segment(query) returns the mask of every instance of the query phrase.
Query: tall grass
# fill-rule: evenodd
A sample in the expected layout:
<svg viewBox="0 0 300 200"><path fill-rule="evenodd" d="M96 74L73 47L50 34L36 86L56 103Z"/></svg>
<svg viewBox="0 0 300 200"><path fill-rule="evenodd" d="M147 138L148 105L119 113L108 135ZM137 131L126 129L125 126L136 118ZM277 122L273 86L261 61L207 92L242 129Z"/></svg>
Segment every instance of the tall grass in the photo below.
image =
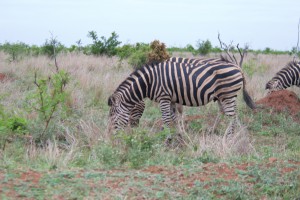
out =
<svg viewBox="0 0 300 200"><path fill-rule="evenodd" d="M107 98L124 79L131 73L133 68L125 61L120 62L118 58L102 56L98 57L85 55L80 53L65 53L57 56L57 60L59 68L69 73L71 78L67 91L69 95L66 104L69 109L68 118L56 122L52 130L56 132L64 138L61 142L58 136L54 141L48 141L46 146L42 148L35 146L30 139L30 132L22 144L23 151L17 153L20 162L38 166L44 165L51 168L73 166L90 166L99 167L123 165L137 166L163 162L160 158L162 154L167 158L164 164L178 162L178 155L183 155L192 160L196 160L200 157L206 156L208 160L215 158L222 159L238 156L259 156L264 153L255 149L257 141L253 137L256 125L252 125L256 118L252 112L246 109L240 97L238 102L240 110L241 125L236 135L230 138L224 138L224 134L228 120L223 117L214 134L208 134L218 111L217 105L212 103L200 108L185 108L184 119L188 115L202 115L201 120L184 122L174 131L183 135L183 150L170 151L165 149L164 138L169 132L161 132L161 127L157 125L161 117L157 104L148 102L139 128L127 133L134 139L137 146L144 145L142 139L149 139L150 153L145 153L143 148L128 146L128 137L117 138L122 142L114 144L115 136L109 134L107 130L108 121L108 111ZM27 114L24 109L24 99L27 93L33 89L34 74L36 70L40 75L48 76L55 71L54 61L45 56L27 57L17 62L8 62L8 56L0 51L0 73L4 73L7 77L6 81L1 82L0 93L1 104L5 107L5 112L11 112L24 116L31 121L36 117L34 113ZM251 95L256 100L265 96L265 83L293 58L287 55L260 55L249 54L244 61L244 70L247 80L247 88ZM19 144L12 139L6 150L1 153L2 161L1 165L10 166L17 162L13 156L16 148ZM36 124L30 131L41 131ZM144 138L139 138L140 133L146 135ZM299 89L291 88L299 94ZM216 54L212 54L208 57L216 57ZM292 148L297 148L295 143Z"/></svg>

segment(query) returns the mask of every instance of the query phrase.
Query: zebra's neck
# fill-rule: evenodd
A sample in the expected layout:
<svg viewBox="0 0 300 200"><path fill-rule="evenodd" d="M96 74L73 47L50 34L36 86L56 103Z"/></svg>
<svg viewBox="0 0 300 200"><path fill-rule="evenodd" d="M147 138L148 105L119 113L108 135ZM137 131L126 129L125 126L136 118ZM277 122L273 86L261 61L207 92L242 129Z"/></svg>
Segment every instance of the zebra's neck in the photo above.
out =
<svg viewBox="0 0 300 200"><path fill-rule="evenodd" d="M279 80L280 84L281 82L282 89L285 89L291 86L295 85L299 85L299 79L300 81L299 74L300 76L299 71L295 70L298 68L292 68L294 67L290 66L286 68L285 68L278 72L275 78L275 80Z"/></svg>
<svg viewBox="0 0 300 200"><path fill-rule="evenodd" d="M143 100L147 96L149 83L149 78L145 72L144 66L143 68L139 69L134 72L126 79L120 84L117 90L117 92L121 93L123 97L123 100L127 102L128 103L136 104Z"/></svg>

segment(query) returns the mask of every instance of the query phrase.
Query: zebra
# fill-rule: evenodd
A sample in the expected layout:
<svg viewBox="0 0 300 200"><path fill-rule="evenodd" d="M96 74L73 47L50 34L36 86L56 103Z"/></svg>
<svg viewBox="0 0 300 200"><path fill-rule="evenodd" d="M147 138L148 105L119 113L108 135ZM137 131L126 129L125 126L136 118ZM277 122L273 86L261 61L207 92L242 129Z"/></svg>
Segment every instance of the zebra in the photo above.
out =
<svg viewBox="0 0 300 200"><path fill-rule="evenodd" d="M130 126L133 127L137 126L139 123L139 121L143 113L145 108L145 104L143 100L141 102L137 103L130 113L129 122ZM197 65L207 62L212 59L192 59L176 57L170 57L170 58L165 61L167 62L186 63ZM178 112L179 115L182 115L183 109L182 105L173 103L171 103L171 114L173 121L176 121L177 118L176 113Z"/></svg>
<svg viewBox="0 0 300 200"><path fill-rule="evenodd" d="M233 120L228 129L228 134L234 133L236 119L236 99L238 91L243 87L243 94L245 102L251 109L255 109L255 105L245 88L245 80L242 72L239 66L221 57L212 59L190 59L176 58L180 62L172 62L172 59L161 63L145 65L132 73L122 82L108 100L108 104L111 108L109 114L110 121L117 130L124 128L128 123L132 110L138 104L145 98L148 98L159 103L162 114L162 120L168 128L172 120L171 108L173 103L189 106L201 106L206 104L213 100L218 102L222 111L228 116L232 117Z"/></svg>
<svg viewBox="0 0 300 200"><path fill-rule="evenodd" d="M300 62L292 61L290 62L278 72L276 74L271 80L266 83L266 85L265 89L270 91L268 92L270 93L274 91L282 90L294 85L300 87Z"/></svg>

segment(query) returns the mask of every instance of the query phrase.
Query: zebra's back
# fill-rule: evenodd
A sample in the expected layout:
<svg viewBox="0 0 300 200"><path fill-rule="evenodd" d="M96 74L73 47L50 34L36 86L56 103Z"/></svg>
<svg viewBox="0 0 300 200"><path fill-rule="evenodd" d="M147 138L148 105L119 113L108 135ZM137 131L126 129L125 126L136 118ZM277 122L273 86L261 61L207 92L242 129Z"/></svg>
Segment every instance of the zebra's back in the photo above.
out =
<svg viewBox="0 0 300 200"><path fill-rule="evenodd" d="M157 74L160 78L161 85L165 94L170 95L172 103L177 103L189 106L197 106L204 105L214 99L215 100L229 97L230 96L236 96L236 92L243 86L243 76L239 67L233 64L222 61L218 59L210 59L210 62L201 62L196 65L188 63L165 62L158 65L159 71Z"/></svg>

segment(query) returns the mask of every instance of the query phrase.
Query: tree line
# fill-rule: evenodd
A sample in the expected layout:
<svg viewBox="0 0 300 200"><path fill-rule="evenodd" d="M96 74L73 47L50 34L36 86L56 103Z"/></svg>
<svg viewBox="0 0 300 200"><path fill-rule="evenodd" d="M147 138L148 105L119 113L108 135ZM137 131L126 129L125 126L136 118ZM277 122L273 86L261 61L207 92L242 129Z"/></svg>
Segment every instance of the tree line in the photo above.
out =
<svg viewBox="0 0 300 200"><path fill-rule="evenodd" d="M122 44L119 40L119 36L116 32L112 32L110 36L108 37L103 36L99 37L95 31L88 31L87 37L91 38L92 42L93 43L83 46L81 40L76 41L75 43L68 48L56 39L46 39L44 43L40 46L34 45L29 45L22 42L18 42L14 43L6 42L2 44L0 42L0 51L4 51L5 53L9 54L11 61L16 61L28 55L33 56L45 55L51 57L58 53L75 52L81 52L87 55L97 55L95 56L105 55L110 57L113 56L117 56L121 59L129 58L134 63L138 59L145 61L145 55L149 53L151 48L151 43L149 44L140 42L135 44ZM198 40L195 45L188 44L184 47L169 47L165 49L170 53L175 52L190 52L194 55L206 55L210 53L217 53L222 52L221 48L217 46L213 47L211 42L207 39L208 40ZM249 49L248 52L267 54L299 54L299 52L296 52L296 48L294 46L291 51L282 51L274 50L268 47L263 50L253 50ZM238 51L235 49L231 49L231 51Z"/></svg>

